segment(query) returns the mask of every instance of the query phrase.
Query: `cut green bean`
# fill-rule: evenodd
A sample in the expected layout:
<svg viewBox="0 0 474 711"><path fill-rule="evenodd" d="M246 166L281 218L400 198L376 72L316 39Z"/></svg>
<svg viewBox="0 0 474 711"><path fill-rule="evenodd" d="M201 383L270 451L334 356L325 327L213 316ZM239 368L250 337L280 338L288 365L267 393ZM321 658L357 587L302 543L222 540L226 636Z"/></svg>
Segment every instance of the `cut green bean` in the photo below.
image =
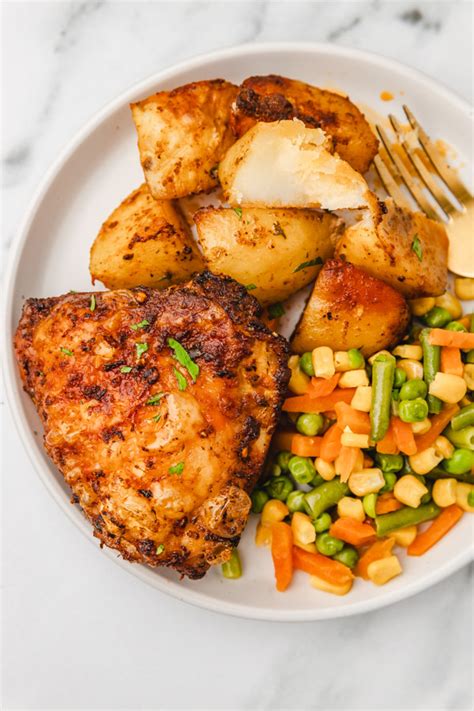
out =
<svg viewBox="0 0 474 711"><path fill-rule="evenodd" d="M377 494L371 493L364 496L362 501L364 510L367 515L371 518L376 518L376 510Z"/></svg>
<svg viewBox="0 0 474 711"><path fill-rule="evenodd" d="M437 505L432 502L431 503L419 506L418 508L405 507L396 511L375 517L376 531L378 536L382 537L401 528L419 524L437 517L442 510Z"/></svg>
<svg viewBox="0 0 474 711"><path fill-rule="evenodd" d="M468 426L474 426L474 403L472 403L463 408L452 418L451 423L451 427L454 431L458 431Z"/></svg>
<svg viewBox="0 0 474 711"><path fill-rule="evenodd" d="M441 348L430 344L429 339L430 329L423 329L420 333L419 337L423 352L423 372L424 380L428 388L435 377L440 368ZM442 401L438 398L429 394L427 398L429 412L433 414L438 414L442 408Z"/></svg>
<svg viewBox="0 0 474 711"><path fill-rule="evenodd" d="M449 473L440 467L436 467L425 475L429 479L433 480L447 478L453 478L459 481L467 483L474 484L474 474L470 473L461 474Z"/></svg>
<svg viewBox="0 0 474 711"><path fill-rule="evenodd" d="M289 470L294 480L300 484L307 484L311 482L316 472L311 459L299 456L293 456L289 463Z"/></svg>
<svg viewBox="0 0 474 711"><path fill-rule="evenodd" d="M381 355L377 357L372 366L372 399L370 412L371 432L371 440L377 442L383 439L388 430L390 421L391 409L391 396L394 378L395 366L395 359L390 356Z"/></svg>
<svg viewBox="0 0 474 711"><path fill-rule="evenodd" d="M347 484L341 482L337 479L333 479L332 481L326 482L318 486L305 494L305 508L307 513L314 519L316 519L329 508L337 504L339 500L349 493L349 489Z"/></svg>
<svg viewBox="0 0 474 711"><path fill-rule="evenodd" d="M277 499L282 501L286 501L286 499L290 493L294 488L293 482L286 476L272 477L265 485L267 492L271 498Z"/></svg>
<svg viewBox="0 0 474 711"><path fill-rule="evenodd" d="M467 328L464 325L457 321L451 321L451 322L447 324L444 328L449 331L460 332L467 332Z"/></svg>
<svg viewBox="0 0 474 711"><path fill-rule="evenodd" d="M429 310L424 316L423 319L429 327L438 328L442 328L451 321L452 317L450 313L445 309L441 307L436 306Z"/></svg>
<svg viewBox="0 0 474 711"><path fill-rule="evenodd" d="M377 452L375 456L376 462L383 472L397 472L402 469L404 464L404 460L402 455L383 454Z"/></svg>
<svg viewBox="0 0 474 711"><path fill-rule="evenodd" d="M237 579L241 577L242 573L242 568L240 558L238 552L236 548L234 548L231 555L230 559L226 562L222 564L222 573L225 578L230 579Z"/></svg>
<svg viewBox="0 0 474 711"><path fill-rule="evenodd" d="M474 426L469 426L457 431L455 431L450 425L443 433L454 446L458 448L465 448L474 451Z"/></svg>

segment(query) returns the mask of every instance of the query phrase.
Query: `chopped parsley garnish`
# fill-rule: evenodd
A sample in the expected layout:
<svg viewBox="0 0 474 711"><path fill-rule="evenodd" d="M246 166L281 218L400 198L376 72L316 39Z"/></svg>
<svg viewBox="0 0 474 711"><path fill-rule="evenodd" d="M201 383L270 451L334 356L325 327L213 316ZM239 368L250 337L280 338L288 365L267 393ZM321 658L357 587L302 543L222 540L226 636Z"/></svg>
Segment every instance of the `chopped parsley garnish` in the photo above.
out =
<svg viewBox="0 0 474 711"><path fill-rule="evenodd" d="M120 372L124 374L130 373L132 369L132 367L130 366L123 366L120 368Z"/></svg>
<svg viewBox="0 0 474 711"><path fill-rule="evenodd" d="M321 257L317 257L317 258L304 262L300 264L294 269L294 273L304 269L310 267L323 264L323 259L322 261Z"/></svg>
<svg viewBox="0 0 474 711"><path fill-rule="evenodd" d="M238 208L233 208L234 211L237 215L240 220L242 219L242 208L236 207Z"/></svg>
<svg viewBox="0 0 474 711"><path fill-rule="evenodd" d="M268 313L271 319L282 317L281 316L285 314L285 309L281 303L277 303L270 305L268 308Z"/></svg>
<svg viewBox="0 0 474 711"><path fill-rule="evenodd" d="M70 350L64 347L61 347L60 350L62 353L68 356L73 356L73 352Z"/></svg>
<svg viewBox="0 0 474 711"><path fill-rule="evenodd" d="M91 294L90 305L90 310L91 312L95 311L96 307L96 299L94 293L92 296Z"/></svg>
<svg viewBox="0 0 474 711"><path fill-rule="evenodd" d="M155 405L159 403L162 398L164 394L163 392L160 392L155 395L154 395L147 400L146 405Z"/></svg>
<svg viewBox="0 0 474 711"><path fill-rule="evenodd" d="M246 290L249 291L253 290L257 288L257 285L256 285L252 283L245 286Z"/></svg>
<svg viewBox="0 0 474 711"><path fill-rule="evenodd" d="M416 234L413 239L413 241L411 247L412 251L415 253L421 263L422 259L423 261L423 255L422 246L418 236L418 234Z"/></svg>
<svg viewBox="0 0 474 711"><path fill-rule="evenodd" d="M179 390L182 391L186 390L187 386L187 381L185 377L175 368L173 368L173 371L175 376L177 380Z"/></svg>
<svg viewBox="0 0 474 711"><path fill-rule="evenodd" d="M158 414L156 415L151 418L154 422L158 422L161 418L161 414Z"/></svg>
<svg viewBox="0 0 474 711"><path fill-rule="evenodd" d="M147 319L143 319L142 321L136 324L133 324L130 326L132 330L136 331L139 329L145 328L145 327L150 325L149 321Z"/></svg>
<svg viewBox="0 0 474 711"><path fill-rule="evenodd" d="M137 360L139 360L143 354L147 352L148 348L148 344L146 343L141 342L135 344L137 357Z"/></svg>
<svg viewBox="0 0 474 711"><path fill-rule="evenodd" d="M156 551L156 555L161 555L165 550L165 546L162 544L161 544L157 547Z"/></svg>
<svg viewBox="0 0 474 711"><path fill-rule="evenodd" d="M286 240L286 235L280 223L278 221L273 224L273 230L274 234L283 236Z"/></svg>
<svg viewBox="0 0 474 711"><path fill-rule="evenodd" d="M181 475L184 469L184 462L180 462L176 464L169 467L169 473L173 475L175 474L177 475Z"/></svg>
<svg viewBox="0 0 474 711"><path fill-rule="evenodd" d="M181 365L186 368L192 379L195 383L200 371L199 366L191 358L188 353L185 349L179 342L172 338L168 338L167 342L171 349L172 348L174 352L174 356Z"/></svg>

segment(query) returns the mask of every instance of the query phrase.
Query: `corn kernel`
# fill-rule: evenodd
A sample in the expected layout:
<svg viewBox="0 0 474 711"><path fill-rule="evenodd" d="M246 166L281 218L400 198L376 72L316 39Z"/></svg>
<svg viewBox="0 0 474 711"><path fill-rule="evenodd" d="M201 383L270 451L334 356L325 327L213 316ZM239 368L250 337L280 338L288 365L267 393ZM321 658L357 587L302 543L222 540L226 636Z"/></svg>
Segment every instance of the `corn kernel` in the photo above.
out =
<svg viewBox="0 0 474 711"><path fill-rule="evenodd" d="M445 459L449 459L453 454L455 448L447 438L443 436L438 436L434 443L435 454Z"/></svg>
<svg viewBox="0 0 474 711"><path fill-rule="evenodd" d="M299 368L299 358L296 354L289 358L288 365L291 372L290 380L288 386L293 393L299 395L306 393L311 379Z"/></svg>
<svg viewBox="0 0 474 711"><path fill-rule="evenodd" d="M401 368L406 374L408 380L415 379L423 379L423 365L419 361L411 359L402 359L397 362L397 367Z"/></svg>
<svg viewBox="0 0 474 711"><path fill-rule="evenodd" d="M271 499L264 505L261 516L261 522L264 524L270 524L281 521L289 514L289 510L285 503L277 499Z"/></svg>
<svg viewBox="0 0 474 711"><path fill-rule="evenodd" d="M421 499L428 491L425 485L412 475L403 475L395 484L393 492L396 499L402 503L413 508L417 508L420 505Z"/></svg>
<svg viewBox="0 0 474 711"><path fill-rule="evenodd" d="M336 372L341 372L348 371L352 369L349 358L348 351L335 351L334 354L334 363Z"/></svg>
<svg viewBox="0 0 474 711"><path fill-rule="evenodd" d="M407 547L413 542L417 535L417 526L413 525L395 531L390 534L390 537L394 539L396 544L402 547Z"/></svg>
<svg viewBox="0 0 474 711"><path fill-rule="evenodd" d="M465 382L467 387L470 391L474 391L474 364L465 364L463 371L463 378Z"/></svg>
<svg viewBox="0 0 474 711"><path fill-rule="evenodd" d="M372 355L368 360L369 364L373 365L373 364L375 360L379 355L383 355L393 357L391 353L387 350L380 350Z"/></svg>
<svg viewBox="0 0 474 711"><path fill-rule="evenodd" d="M458 299L449 292L445 292L444 294L435 298L435 305L444 309L449 312L453 320L459 319L462 315L462 307Z"/></svg>
<svg viewBox="0 0 474 711"><path fill-rule="evenodd" d="M422 347L419 345L409 344L397 346L393 351L393 355L397 356L404 359L411 359L419 361L422 359L423 355Z"/></svg>
<svg viewBox="0 0 474 711"><path fill-rule="evenodd" d="M456 503L456 489L457 481L453 478L447 478L445 479L439 479L435 481L432 491L433 501L439 506L443 508Z"/></svg>
<svg viewBox="0 0 474 711"><path fill-rule="evenodd" d="M474 278L455 278L454 285L455 283L455 291L456 295L459 299L466 300L470 300L474 299Z"/></svg>
<svg viewBox="0 0 474 711"><path fill-rule="evenodd" d="M312 363L316 378L317 377L328 379L334 375L335 371L334 358L332 348L325 346L315 348L312 352Z"/></svg>
<svg viewBox="0 0 474 711"><path fill-rule="evenodd" d="M435 306L435 299L432 297L427 297L423 298L415 299L409 301L409 304L412 314L416 316L423 316Z"/></svg>
<svg viewBox="0 0 474 711"><path fill-rule="evenodd" d="M255 544L258 546L271 546L272 534L271 525L267 524L262 524L261 522L257 524L255 539Z"/></svg>
<svg viewBox="0 0 474 711"><path fill-rule="evenodd" d="M367 574L370 580L377 585L383 585L393 578L400 574L402 570L399 560L394 554L385 558L376 560L369 564L367 570Z"/></svg>
<svg viewBox="0 0 474 711"><path fill-rule="evenodd" d="M361 386L369 386L369 380L365 369L355 369L355 370L344 372L340 378L338 384L339 388L355 388Z"/></svg>
<svg viewBox="0 0 474 711"><path fill-rule="evenodd" d="M369 435L365 434L358 434L351 432L344 431L341 436L341 443L343 446L350 447L369 448Z"/></svg>
<svg viewBox="0 0 474 711"><path fill-rule="evenodd" d="M468 498L470 492L474 491L474 485L466 483L461 482L457 482L456 491L456 501L457 505L467 512L474 513L474 507L469 505Z"/></svg>
<svg viewBox="0 0 474 711"><path fill-rule="evenodd" d="M442 461L443 457L436 454L434 446L428 448L409 457L409 462L411 467L416 474L423 475L428 473Z"/></svg>
<svg viewBox="0 0 474 711"><path fill-rule="evenodd" d="M456 403L463 398L466 393L467 388L467 384L465 380L459 376L440 372L437 372L434 379L429 386L429 394L438 398L444 402L451 404Z"/></svg>
<svg viewBox="0 0 474 711"><path fill-rule="evenodd" d="M310 578L310 584L315 588L322 591L327 592L338 595L344 595L348 593L351 589L353 583L353 579L349 579L348 582L341 585L338 585L334 583L331 583L316 576L312 575Z"/></svg>
<svg viewBox="0 0 474 711"><path fill-rule="evenodd" d="M428 418L426 418L420 422L415 422L411 423L411 428L414 434L419 435L427 433L431 427L431 420Z"/></svg>
<svg viewBox="0 0 474 711"><path fill-rule="evenodd" d="M354 519L361 522L365 521L365 513L361 499L346 496L339 500L337 507L337 510L339 517L344 517Z"/></svg>
<svg viewBox="0 0 474 711"><path fill-rule="evenodd" d="M292 515L291 526L293 534L295 540L299 541L304 544L314 543L316 536L316 532L309 516L302 512L297 511Z"/></svg>
<svg viewBox="0 0 474 711"><path fill-rule="evenodd" d="M322 478L327 481L331 481L336 476L336 472L335 468L333 464L321 458L317 458L315 461L315 467L317 471Z"/></svg>
<svg viewBox="0 0 474 711"><path fill-rule="evenodd" d="M351 401L351 405L353 408L363 412L370 412L371 407L372 393L372 386L358 386Z"/></svg>
<svg viewBox="0 0 474 711"><path fill-rule="evenodd" d="M365 496L366 494L378 492L385 485L385 481L382 472L379 468L371 468L369 469L364 469L358 472L354 472L349 476L348 484L350 491L357 496Z"/></svg>

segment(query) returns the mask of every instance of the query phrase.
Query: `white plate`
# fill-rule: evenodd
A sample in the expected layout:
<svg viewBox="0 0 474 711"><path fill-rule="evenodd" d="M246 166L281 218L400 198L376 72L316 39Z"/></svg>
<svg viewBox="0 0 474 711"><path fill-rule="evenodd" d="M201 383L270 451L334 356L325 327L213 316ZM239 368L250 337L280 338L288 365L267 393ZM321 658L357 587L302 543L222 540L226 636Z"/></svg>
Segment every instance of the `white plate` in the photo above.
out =
<svg viewBox="0 0 474 711"><path fill-rule="evenodd" d="M47 175L30 208L12 250L7 278L5 323L7 392L16 424L35 467L52 496L85 535L98 546L90 527L77 508L69 503L70 495L61 477L42 449L40 422L32 403L22 390L10 344L25 298L57 295L72 290L91 290L88 268L89 247L103 220L122 199L143 180L136 147L136 135L127 104L161 89L169 89L194 80L221 77L238 82L248 75L274 73L305 80L319 86L344 90L355 102L384 114L393 111L402 117L401 104L406 102L434 137L442 137L463 156L471 155L470 137L472 129L468 105L430 79L407 67L378 56L336 46L297 43L242 46L190 60L141 82L99 112L65 149ZM126 570L158 589L185 601L213 610L244 617L284 621L313 620L354 614L377 608L407 597L441 580L468 562L472 555L473 518L466 515L453 532L424 557L403 560L404 573L382 589L358 580L349 595L342 598L312 590L304 573L297 574L290 590L284 594L275 592L270 552L253 545L256 517L251 517L242 541L241 550L245 573L239 581L225 581L217 569L210 571L202 581L181 580L173 571L156 570L122 561L116 553L103 548L102 554L110 557ZM392 91L396 99L388 104L378 99L382 90Z"/></svg>

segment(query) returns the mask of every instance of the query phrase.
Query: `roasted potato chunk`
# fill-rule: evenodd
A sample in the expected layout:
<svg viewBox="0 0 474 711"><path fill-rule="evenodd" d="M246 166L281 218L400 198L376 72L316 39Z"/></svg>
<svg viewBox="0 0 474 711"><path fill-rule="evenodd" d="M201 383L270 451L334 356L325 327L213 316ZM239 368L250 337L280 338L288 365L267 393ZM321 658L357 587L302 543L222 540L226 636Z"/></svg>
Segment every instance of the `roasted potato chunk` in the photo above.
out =
<svg viewBox="0 0 474 711"><path fill-rule="evenodd" d="M248 77L240 86L232 112L231 125L236 135L240 137L257 122L284 120L298 118L311 128L321 128L332 138L335 151L357 171L363 173L367 171L378 149L378 142L363 114L347 97L298 81L275 75Z"/></svg>
<svg viewBox="0 0 474 711"><path fill-rule="evenodd" d="M398 290L407 298L411 299L442 294L446 290L447 278L448 236L443 225L428 218L420 212L413 212L397 206L391 198L381 203L373 194L369 201L369 209L363 220L348 228L338 244L335 256L342 256L354 264L362 267L369 273L381 279Z"/></svg>
<svg viewBox="0 0 474 711"><path fill-rule="evenodd" d="M215 273L231 276L242 284L252 289L252 294L264 305L284 300L298 290L314 280L322 262L332 256L337 235L342 229L342 222L332 214L311 210L248 208L240 209L207 207L200 210L194 215L199 241L208 269Z"/></svg>
<svg viewBox="0 0 474 711"><path fill-rule="evenodd" d="M131 105L132 114L137 128L140 157L145 176L151 192L156 199L172 199L211 189L217 185L217 164L235 139L229 124L231 108L238 88L221 79L191 83L173 90L160 92Z"/></svg>
<svg viewBox="0 0 474 711"><path fill-rule="evenodd" d="M176 207L170 201L153 199L145 183L129 195L112 213L103 225L92 246L90 256L90 271L93 281L99 280L108 288L113 289L146 286L161 288L187 280L192 274L203 270L203 262L198 250L191 237L189 229Z"/></svg>
<svg viewBox="0 0 474 711"><path fill-rule="evenodd" d="M320 207L326 209L358 208L366 206L368 188L364 178L347 163L329 152L331 141L321 129L306 128L302 121L296 120L267 123L257 123L229 149L219 166L219 176L225 197L231 205L240 205L248 207Z"/></svg>
<svg viewBox="0 0 474 711"><path fill-rule="evenodd" d="M368 274L361 269L341 259L332 259L325 264L320 273L292 341L292 349L300 354L320 346L329 346L335 350L345 350L358 347L365 356L395 344L406 330L410 317L408 305L400 294L382 281Z"/></svg>

